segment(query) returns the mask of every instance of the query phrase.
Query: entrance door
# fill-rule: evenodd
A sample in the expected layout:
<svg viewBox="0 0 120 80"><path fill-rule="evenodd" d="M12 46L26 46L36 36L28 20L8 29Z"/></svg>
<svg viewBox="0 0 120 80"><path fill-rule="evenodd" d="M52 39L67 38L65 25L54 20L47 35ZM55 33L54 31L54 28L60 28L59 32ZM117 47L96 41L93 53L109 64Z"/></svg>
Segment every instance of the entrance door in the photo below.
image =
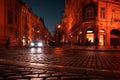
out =
<svg viewBox="0 0 120 80"><path fill-rule="evenodd" d="M100 39L99 42L100 40L100 45L104 46L105 45L105 41L103 40L105 40L105 36L104 35L100 35Z"/></svg>
<svg viewBox="0 0 120 80"><path fill-rule="evenodd" d="M120 45L120 30L116 29L112 29L110 33L111 34L110 39L110 45L113 45L111 46L116 45Z"/></svg>

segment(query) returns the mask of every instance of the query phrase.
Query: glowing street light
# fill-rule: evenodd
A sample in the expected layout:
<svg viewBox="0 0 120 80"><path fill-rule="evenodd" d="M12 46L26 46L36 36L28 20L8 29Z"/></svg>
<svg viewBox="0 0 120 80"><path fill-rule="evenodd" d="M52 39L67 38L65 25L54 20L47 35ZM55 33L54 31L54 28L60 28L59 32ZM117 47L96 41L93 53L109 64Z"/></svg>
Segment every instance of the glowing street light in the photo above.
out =
<svg viewBox="0 0 120 80"><path fill-rule="evenodd" d="M39 29L37 32L38 33L40 33Z"/></svg>
<svg viewBox="0 0 120 80"><path fill-rule="evenodd" d="M61 25L58 25L58 28L61 28Z"/></svg>

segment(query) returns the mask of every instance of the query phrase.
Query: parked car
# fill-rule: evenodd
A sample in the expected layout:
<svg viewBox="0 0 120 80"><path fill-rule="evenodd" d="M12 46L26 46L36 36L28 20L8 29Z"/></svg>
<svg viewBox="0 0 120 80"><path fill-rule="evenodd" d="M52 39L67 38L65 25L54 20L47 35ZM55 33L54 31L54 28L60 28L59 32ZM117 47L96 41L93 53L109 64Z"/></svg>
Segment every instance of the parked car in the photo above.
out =
<svg viewBox="0 0 120 80"><path fill-rule="evenodd" d="M54 47L60 47L60 44L56 43L58 42L53 41L49 41L48 45Z"/></svg>

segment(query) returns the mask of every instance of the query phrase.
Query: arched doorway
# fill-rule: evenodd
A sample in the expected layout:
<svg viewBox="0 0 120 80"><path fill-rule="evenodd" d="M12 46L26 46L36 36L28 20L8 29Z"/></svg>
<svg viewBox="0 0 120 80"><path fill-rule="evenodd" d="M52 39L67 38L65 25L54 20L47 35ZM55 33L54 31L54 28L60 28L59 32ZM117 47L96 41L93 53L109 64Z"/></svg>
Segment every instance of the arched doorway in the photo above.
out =
<svg viewBox="0 0 120 80"><path fill-rule="evenodd" d="M120 30L116 29L112 29L110 33L111 34L110 39L110 45L113 45L111 46L116 45L120 45Z"/></svg>

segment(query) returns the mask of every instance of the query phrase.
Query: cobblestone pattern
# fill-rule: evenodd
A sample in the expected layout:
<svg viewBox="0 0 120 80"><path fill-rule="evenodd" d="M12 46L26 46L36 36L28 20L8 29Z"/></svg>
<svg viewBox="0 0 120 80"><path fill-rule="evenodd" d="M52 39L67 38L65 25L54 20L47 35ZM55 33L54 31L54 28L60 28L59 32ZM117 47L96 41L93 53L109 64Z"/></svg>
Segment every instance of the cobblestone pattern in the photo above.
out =
<svg viewBox="0 0 120 80"><path fill-rule="evenodd" d="M35 63L37 62L38 63L58 65L69 66L77 67L86 68L93 68L100 69L115 70L120 70L120 54L118 55L119 54L105 53L96 52L98 53L92 52L87 53L83 52L79 52L79 53L74 51L74 53L70 53L69 55L69 53L62 56L58 56L52 55L51 54L48 56L40 57L42 56L35 55L31 56L32 58L31 62L35 62Z"/></svg>
<svg viewBox="0 0 120 80"><path fill-rule="evenodd" d="M32 52L31 53L29 49L25 49L24 52L22 49L14 51L10 49L10 50L5 51L7 50L1 50L4 51L5 54L6 52L6 55L2 54L3 52L2 51L0 58L13 60L22 61L37 63L46 64L61 65L65 66L69 66L85 68L94 68L99 69L116 70L120 70L120 56L119 52L115 53L115 52L110 53L106 52L87 52L81 51L78 49L66 50L58 49L54 50L53 48L53 50L49 49L44 49L42 53L37 52L37 51L33 53ZM18 53L15 53L16 52Z"/></svg>
<svg viewBox="0 0 120 80"><path fill-rule="evenodd" d="M120 80L120 55L119 53L115 53L93 52L83 52L76 49L72 50L66 50L64 51L59 49L57 50L53 50L53 51L48 49L43 51L47 51L46 52L40 53L34 52L36 53L30 53L28 49L21 52L19 51L21 50L16 50L17 53L15 53L15 49L11 50L11 49L9 50L4 50L4 53L6 53L6 54L2 54L3 52L0 52L1 54L0 59L1 58L11 60L30 62L45 64L58 65L67 66L71 66L77 68L88 68L88 70L85 70L85 72L79 73L77 71L73 73L69 72L65 72L65 71L60 72L52 70L53 71L49 70L37 69L29 67L14 66L6 65L1 64L0 67L0 80L94 80L98 79L103 80ZM89 70L89 67L90 68L95 69L99 69L97 70ZM110 72L108 71L103 71L106 70L110 70ZM102 71L99 71L100 70Z"/></svg>
<svg viewBox="0 0 120 80"><path fill-rule="evenodd" d="M83 74L77 73L78 72L74 73L62 72L56 71L46 70L33 68L29 67L15 66L9 65L5 65L1 64L0 67L0 80L120 80L120 78L119 74L115 76L115 75L108 73L110 74L106 74L106 72L102 73L104 72L101 73L96 71L88 71Z"/></svg>

